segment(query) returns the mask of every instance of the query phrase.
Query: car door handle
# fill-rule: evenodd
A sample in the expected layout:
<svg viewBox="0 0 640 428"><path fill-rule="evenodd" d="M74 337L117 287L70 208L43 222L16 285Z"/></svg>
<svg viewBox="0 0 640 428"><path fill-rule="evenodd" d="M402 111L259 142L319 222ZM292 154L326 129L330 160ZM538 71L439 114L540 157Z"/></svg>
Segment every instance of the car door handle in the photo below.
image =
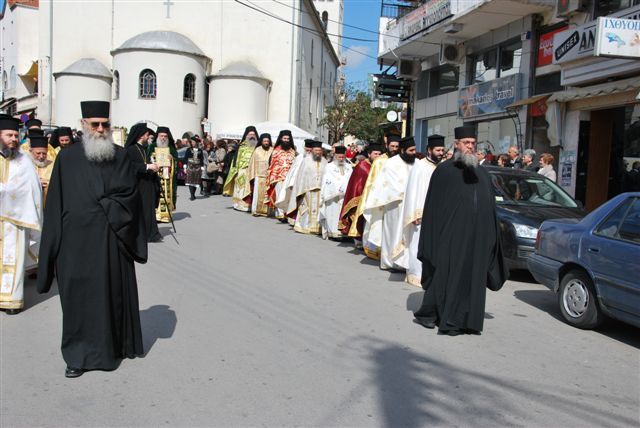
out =
<svg viewBox="0 0 640 428"><path fill-rule="evenodd" d="M594 253L598 253L600 252L599 248L591 247L589 247L588 250L589 252Z"/></svg>

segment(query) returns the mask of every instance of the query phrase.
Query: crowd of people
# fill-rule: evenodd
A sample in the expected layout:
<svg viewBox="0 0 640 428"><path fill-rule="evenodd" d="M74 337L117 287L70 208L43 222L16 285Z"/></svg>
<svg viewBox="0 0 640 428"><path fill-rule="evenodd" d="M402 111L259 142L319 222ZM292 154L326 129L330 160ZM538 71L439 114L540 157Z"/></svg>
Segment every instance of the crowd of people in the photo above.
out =
<svg viewBox="0 0 640 428"><path fill-rule="evenodd" d="M291 132L283 129L275 138L248 125L238 144L187 135L177 144L168 127L149 128L145 122L132 125L123 147L114 143L111 131L109 102L97 101L81 102L81 132L60 128L52 138L44 137L39 123L28 123L28 142L18 144L20 121L9 116L0 116L0 226L2 245L0 307L6 314L18 314L24 306L23 287L25 274L35 274L38 293L47 293L56 278L63 312L62 354L67 366L64 375L73 379L88 370L113 370L122 358L131 358L143 354L135 264L147 262L147 243L162 241L157 222L172 222L176 207L178 174L183 173L193 201L199 189L205 196L219 194L228 197L234 210L291 224L292 231L334 240L351 240L366 256L379 261L381 269L406 272L406 281L425 290L423 302L413 321L444 335L480 334L483 328L486 289L499 290L508 277L502 255L492 185L476 151L477 131L472 125L455 128L455 151L448 161L443 136L428 136L425 153L417 153L415 138L386 134L382 142L370 144L354 153L340 143L328 149L321 141L307 139L298 151ZM188 144L184 158L178 155L178 145Z"/></svg>

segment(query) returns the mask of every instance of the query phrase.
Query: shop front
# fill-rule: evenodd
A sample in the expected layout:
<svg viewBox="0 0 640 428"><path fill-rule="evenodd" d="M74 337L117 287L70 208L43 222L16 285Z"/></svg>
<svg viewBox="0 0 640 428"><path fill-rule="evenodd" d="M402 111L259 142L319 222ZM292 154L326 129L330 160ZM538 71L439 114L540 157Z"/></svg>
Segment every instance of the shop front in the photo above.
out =
<svg viewBox="0 0 640 428"><path fill-rule="evenodd" d="M628 50L633 41L640 24L638 17L640 5L565 31L557 33L554 37L554 64L560 65L562 82L566 90L556 92L549 98L546 118L549 123L548 138L561 148L558 169L559 184L583 203L588 210L592 210L621 192L628 190L626 176L634 161L640 158L640 49ZM605 29L605 23L612 26Z"/></svg>

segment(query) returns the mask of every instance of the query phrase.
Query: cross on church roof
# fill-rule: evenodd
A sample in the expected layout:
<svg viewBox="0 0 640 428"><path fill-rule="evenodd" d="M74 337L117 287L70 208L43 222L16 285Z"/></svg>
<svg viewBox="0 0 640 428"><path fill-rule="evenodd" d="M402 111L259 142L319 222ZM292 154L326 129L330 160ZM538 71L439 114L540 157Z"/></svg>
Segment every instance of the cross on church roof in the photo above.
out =
<svg viewBox="0 0 640 428"><path fill-rule="evenodd" d="M167 0L163 2L163 5L166 5L167 9L167 13L166 18L170 18L170 7L175 4L170 0Z"/></svg>

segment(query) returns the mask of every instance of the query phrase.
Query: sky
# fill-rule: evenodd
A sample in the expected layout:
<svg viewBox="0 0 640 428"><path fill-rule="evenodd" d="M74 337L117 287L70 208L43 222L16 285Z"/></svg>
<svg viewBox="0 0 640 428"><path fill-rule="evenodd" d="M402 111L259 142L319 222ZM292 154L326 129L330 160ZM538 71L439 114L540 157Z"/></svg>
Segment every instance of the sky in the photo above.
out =
<svg viewBox="0 0 640 428"><path fill-rule="evenodd" d="M375 43L343 39L342 45L350 48L351 50L343 48L342 56L347 57L347 66L342 69L347 78L347 82L360 86L366 87L367 73L377 73L379 69L376 61L378 36L375 34L352 28L345 25L343 29L343 36L375 40ZM364 28L371 31L377 32L380 14L381 0L344 0L344 24ZM360 54L354 51L362 52L374 58L371 58Z"/></svg>

